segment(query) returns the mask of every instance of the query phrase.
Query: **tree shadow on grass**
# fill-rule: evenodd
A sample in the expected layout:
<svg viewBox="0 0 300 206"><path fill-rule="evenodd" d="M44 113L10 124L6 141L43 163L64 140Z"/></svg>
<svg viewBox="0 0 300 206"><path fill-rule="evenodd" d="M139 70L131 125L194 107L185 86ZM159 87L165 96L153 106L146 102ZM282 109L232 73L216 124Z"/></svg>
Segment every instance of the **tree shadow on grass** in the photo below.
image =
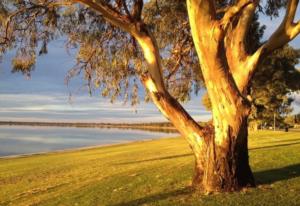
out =
<svg viewBox="0 0 300 206"><path fill-rule="evenodd" d="M300 163L298 164L290 165L285 167L272 169L263 171L254 172L255 180L256 178L257 185L266 184L271 184L276 182L290 179L300 177ZM147 204L156 202L174 197L189 195L193 194L193 190L190 186L185 188L176 190L162 193L155 194L126 202L123 202L112 205L114 206L130 206ZM120 165L146 162L171 159L192 156L190 152L189 154L185 154L169 156L162 157L136 161L119 163ZM252 148L249 150L257 150L269 148L273 148L300 144L300 142L289 143L279 144L275 145Z"/></svg>
<svg viewBox="0 0 300 206"><path fill-rule="evenodd" d="M271 184L278 181L286 180L298 177L300 177L300 164L294 164L296 165L291 165L281 168L276 168L274 169L257 172L254 173L254 174L257 184Z"/></svg>
<svg viewBox="0 0 300 206"><path fill-rule="evenodd" d="M268 170L257 172L254 173L254 175L258 185L263 184L271 184L278 181L286 180L291 179L296 177L300 177L300 164L294 164L296 165L292 165L281 168L279 168ZM155 194L137 199L126 202L123 202L112 205L114 206L130 206L148 204L175 197L189 195L193 194L194 190L190 187L186 187L186 188L176 190L168 192Z"/></svg>
<svg viewBox="0 0 300 206"><path fill-rule="evenodd" d="M148 159L144 160L140 160L127 162L118 163L118 165L134 164L137 163L149 162L153 161L166 160L172 159L186 157L194 155L191 153L186 153L188 154L183 154L177 155L167 156L156 158Z"/></svg>
<svg viewBox="0 0 300 206"><path fill-rule="evenodd" d="M299 143L300 142L300 138L296 138L298 139L291 139L281 140L283 139L277 140L273 140L270 142L278 144L279 143Z"/></svg>
<svg viewBox="0 0 300 206"><path fill-rule="evenodd" d="M167 156L156 158L147 159L143 160L132 161L126 162L117 163L117 165L122 165L131 164L147 162L163 160L167 160L172 159L186 157L194 155L191 153L185 153L187 154L183 154L177 155ZM281 144L270 145L259 147L257 147L249 148L249 152L251 149L252 151L255 150L268 149L280 147L296 145L300 144L300 141L294 140L284 140L289 143L283 143ZM281 142L276 142L279 143ZM290 143L288 142L292 142Z"/></svg>
<svg viewBox="0 0 300 206"><path fill-rule="evenodd" d="M256 150L267 149L280 147L287 146L297 145L300 144L300 142L295 142L291 143L277 144L268 146L256 147L251 148L248 150Z"/></svg>
<svg viewBox="0 0 300 206"><path fill-rule="evenodd" d="M130 206L141 205L149 203L158 202L156 201L164 200L169 198L176 197L183 195L188 195L193 193L193 191L191 187L188 187L184 188L168 192L155 194L137 199L126 202L122 202L112 205L113 206Z"/></svg>

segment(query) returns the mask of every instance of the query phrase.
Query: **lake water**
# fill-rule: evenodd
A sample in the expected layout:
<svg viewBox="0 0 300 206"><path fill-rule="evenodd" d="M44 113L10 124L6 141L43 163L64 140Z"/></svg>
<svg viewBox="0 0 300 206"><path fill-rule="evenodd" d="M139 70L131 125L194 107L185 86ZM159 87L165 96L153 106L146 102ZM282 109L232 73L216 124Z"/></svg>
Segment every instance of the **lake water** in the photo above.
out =
<svg viewBox="0 0 300 206"><path fill-rule="evenodd" d="M77 148L111 144L131 142L134 141L151 139L164 137L177 136L173 133L152 132L139 130L125 129L88 128L55 127L44 127L22 126L0 126L0 156L18 155L23 154L39 153L60 150Z"/></svg>

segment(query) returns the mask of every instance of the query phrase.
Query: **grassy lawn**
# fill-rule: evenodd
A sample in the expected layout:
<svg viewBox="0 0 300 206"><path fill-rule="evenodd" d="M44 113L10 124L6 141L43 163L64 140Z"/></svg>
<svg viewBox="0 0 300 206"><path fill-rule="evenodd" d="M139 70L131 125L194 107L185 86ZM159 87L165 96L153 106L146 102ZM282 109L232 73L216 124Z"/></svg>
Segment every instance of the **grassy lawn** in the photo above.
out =
<svg viewBox="0 0 300 206"><path fill-rule="evenodd" d="M185 141L181 138L172 138L142 142L77 151L46 154L7 159L0 159L0 205L76 205L80 206L105 205L123 206L142 205L239 205L282 205L287 206L300 205L300 132L291 132L287 133L281 132L264 131L250 134L250 161L258 184L257 188L234 193L208 195L206 196L195 193L189 188L193 171L193 157Z"/></svg>

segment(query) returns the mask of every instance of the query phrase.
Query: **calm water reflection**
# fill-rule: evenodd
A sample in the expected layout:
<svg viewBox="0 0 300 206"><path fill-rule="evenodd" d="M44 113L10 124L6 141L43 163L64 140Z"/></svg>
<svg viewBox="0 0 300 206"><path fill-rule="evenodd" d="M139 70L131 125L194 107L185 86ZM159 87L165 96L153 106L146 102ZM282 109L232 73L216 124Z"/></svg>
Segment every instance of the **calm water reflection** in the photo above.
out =
<svg viewBox="0 0 300 206"><path fill-rule="evenodd" d="M8 126L0 126L0 156L17 155L22 154L39 153L65 149L78 148L83 147L127 142L141 140L164 137L175 136L177 135L158 132L153 132L137 130L119 129L89 128L77 128L55 127Z"/></svg>

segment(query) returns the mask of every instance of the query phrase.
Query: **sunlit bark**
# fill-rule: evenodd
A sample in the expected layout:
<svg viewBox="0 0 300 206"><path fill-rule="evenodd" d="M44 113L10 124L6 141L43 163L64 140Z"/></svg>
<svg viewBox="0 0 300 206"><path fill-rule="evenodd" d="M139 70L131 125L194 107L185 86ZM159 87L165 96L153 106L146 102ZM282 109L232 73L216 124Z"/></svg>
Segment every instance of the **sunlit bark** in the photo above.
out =
<svg viewBox="0 0 300 206"><path fill-rule="evenodd" d="M187 5L192 34L195 46L200 60L200 64L209 97L211 102L213 117L214 134L209 139L210 144L206 152L206 157L204 153L198 160L196 169L197 175L194 183L207 191L234 190L247 186L254 186L254 181L253 176L249 166L247 142L247 121L250 111L250 104L246 98L249 85L254 72L267 54L289 42L299 33L298 24L294 23L295 13L298 4L298 0L290 0L288 4L285 18L279 27L266 43L253 54L247 53L246 46L246 37L256 9L258 5L259 1L241 0L231 7L227 9L221 20L216 20L214 7L209 5L214 5L214 1L198 0L187 0Z"/></svg>
<svg viewBox="0 0 300 206"><path fill-rule="evenodd" d="M144 73L141 77L142 82L149 92L150 96L154 103L159 109L165 117L169 119L183 136L186 138L195 154L199 152L204 141L203 136L203 129L185 110L169 93L165 88L163 83L161 71L161 61L158 48L154 39L148 30L142 30L139 32L135 32L134 35L141 47L143 51L146 60L148 64L148 73Z"/></svg>

